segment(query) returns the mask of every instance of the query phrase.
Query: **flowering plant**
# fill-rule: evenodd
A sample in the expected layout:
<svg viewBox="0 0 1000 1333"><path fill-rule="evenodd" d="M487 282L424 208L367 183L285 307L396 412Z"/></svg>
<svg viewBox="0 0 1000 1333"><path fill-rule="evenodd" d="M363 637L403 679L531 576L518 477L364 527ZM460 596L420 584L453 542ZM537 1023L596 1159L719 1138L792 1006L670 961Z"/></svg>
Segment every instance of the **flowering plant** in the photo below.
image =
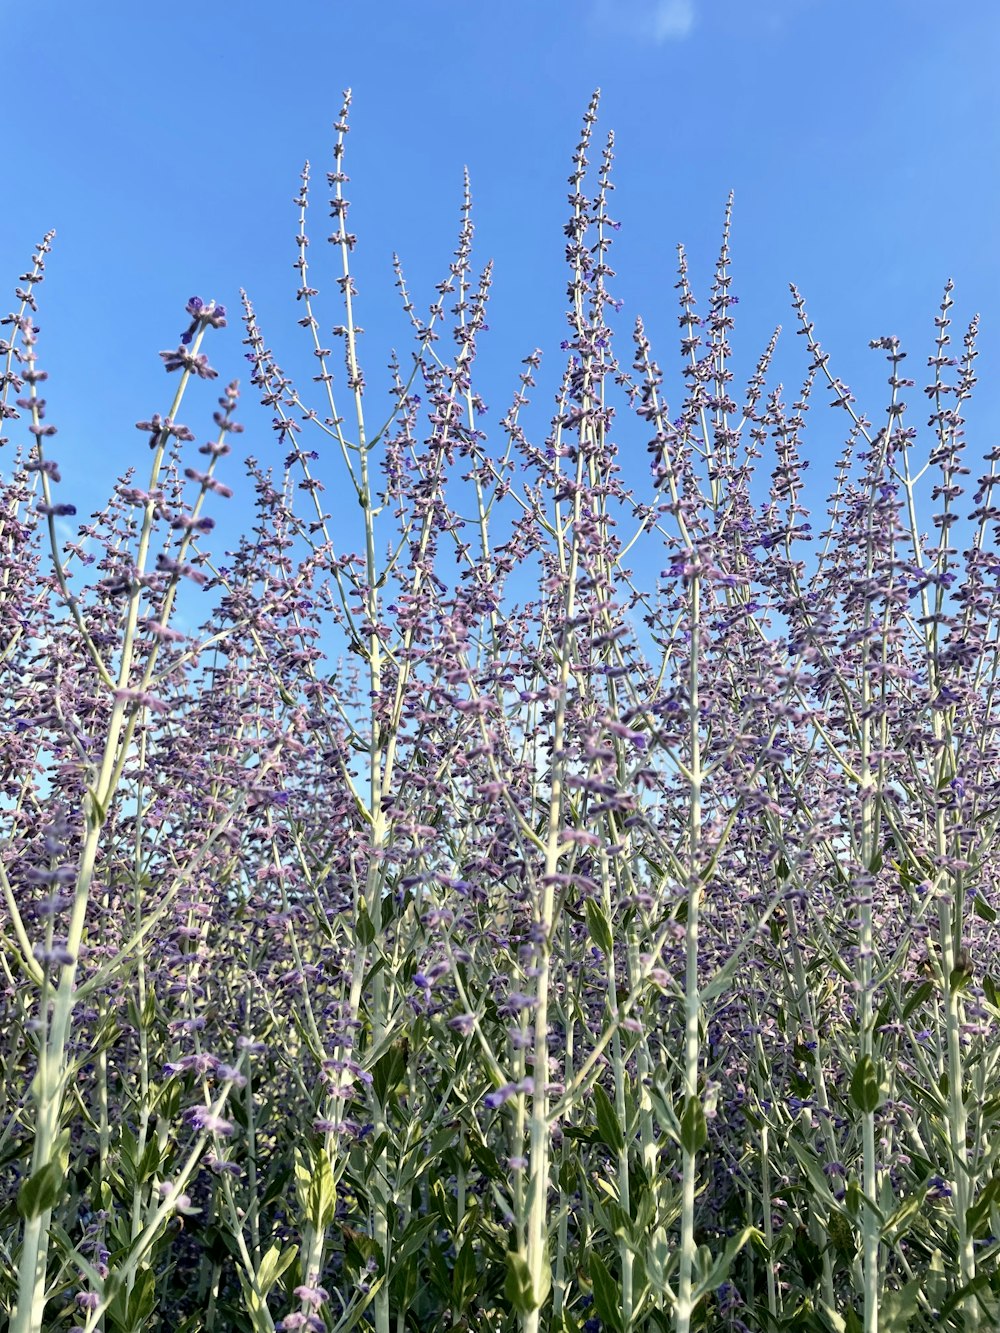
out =
<svg viewBox="0 0 1000 1333"><path fill-rule="evenodd" d="M729 209L706 315L699 318L682 249L677 270L683 389L672 408L641 319L627 365L614 350L610 136L589 186L595 95L573 160L566 239L569 333L556 413L541 444L524 423L543 353L530 351L495 444L472 376L493 274L474 276L468 187L454 262L422 318L397 263L397 284L416 339L411 366L391 365L390 410L373 416L361 367L344 164L349 95L337 123L331 187L344 387L322 338L308 249L309 166L298 194L297 289L323 407L309 407L268 347L249 297L242 302L249 375L285 452L281 487L249 456L260 524L224 565L212 561L207 503L233 495L216 473L240 430L236 379L219 396L203 471L180 463L196 434L177 418L198 381L218 378L202 345L229 321L224 307L192 297L178 348L160 354L177 387L168 411L136 424L153 452L147 483L121 478L108 508L60 548L58 486L35 319L50 235L39 246L0 341L0 421L32 437L0 489L2 729L0 1302L13 1333L49 1330L553 1330L979 1329L1000 1319L996 945L998 520L995 447L970 482L962 418L975 382L976 321L952 357L950 283L936 318L926 437L911 423L898 340L876 339L889 364L890 404L871 420L836 376L796 289L792 302L809 359L793 405L766 387L775 333L738 402L733 381ZM819 391L848 422L824 530L814 534L804 500L803 427ZM323 511L307 427L337 456L357 526ZM199 635L170 627L182 586L223 595ZM330 672L315 644L325 611L345 654ZM647 445L650 471L641 479L617 438ZM72 592L75 574L97 561L98 581ZM930 488L932 536L917 516ZM293 476L311 513L294 513ZM625 562L652 550L640 577Z"/></svg>

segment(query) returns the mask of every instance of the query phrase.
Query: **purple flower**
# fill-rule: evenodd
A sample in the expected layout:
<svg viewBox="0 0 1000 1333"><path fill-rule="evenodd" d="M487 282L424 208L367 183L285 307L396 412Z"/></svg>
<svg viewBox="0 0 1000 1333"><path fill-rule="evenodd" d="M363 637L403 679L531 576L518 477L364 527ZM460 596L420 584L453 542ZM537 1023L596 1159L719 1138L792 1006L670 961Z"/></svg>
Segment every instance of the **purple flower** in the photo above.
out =
<svg viewBox="0 0 1000 1333"><path fill-rule="evenodd" d="M236 1163L223 1160L211 1153L207 1153L204 1159L205 1164L214 1175L228 1175L237 1176L241 1175L241 1167Z"/></svg>
<svg viewBox="0 0 1000 1333"><path fill-rule="evenodd" d="M185 1212L191 1209L191 1199L189 1195L185 1193L179 1193L173 1201L175 1207L181 1212ZM169 1182L163 1181L158 1187L158 1192L163 1199L166 1199L174 1187Z"/></svg>
<svg viewBox="0 0 1000 1333"><path fill-rule="evenodd" d="M213 1114L209 1107L199 1106L188 1110L185 1114L189 1122L195 1129L225 1136L232 1134L233 1130L233 1124L217 1114Z"/></svg>
<svg viewBox="0 0 1000 1333"><path fill-rule="evenodd" d="M294 1289L294 1295L300 1300L317 1308L329 1300L329 1294L326 1289L320 1286L312 1286L303 1284Z"/></svg>
<svg viewBox="0 0 1000 1333"><path fill-rule="evenodd" d="M166 1073L173 1074L193 1072L200 1076L204 1076L219 1067L219 1060L207 1052L185 1056L177 1061L168 1063L163 1066Z"/></svg>
<svg viewBox="0 0 1000 1333"><path fill-rule="evenodd" d="M182 369L195 374L200 378L212 379L217 377L218 372L208 364L207 355L201 354L196 356L189 352L185 346L181 346L177 350L172 352L168 351L160 353L165 369L170 372Z"/></svg>
<svg viewBox="0 0 1000 1333"><path fill-rule="evenodd" d="M491 1109L496 1109L518 1093L531 1093L533 1086L531 1078L525 1078L519 1083L507 1083L484 1097L484 1105Z"/></svg>
<svg viewBox="0 0 1000 1333"><path fill-rule="evenodd" d="M517 1084L505 1084L500 1088L487 1094L484 1098L484 1105L489 1109L495 1109L499 1107L517 1093Z"/></svg>
<svg viewBox="0 0 1000 1333"><path fill-rule="evenodd" d="M74 956L68 949L64 943L54 941L50 948L39 944L35 945L33 950L34 958L45 966L71 966L75 961Z"/></svg>

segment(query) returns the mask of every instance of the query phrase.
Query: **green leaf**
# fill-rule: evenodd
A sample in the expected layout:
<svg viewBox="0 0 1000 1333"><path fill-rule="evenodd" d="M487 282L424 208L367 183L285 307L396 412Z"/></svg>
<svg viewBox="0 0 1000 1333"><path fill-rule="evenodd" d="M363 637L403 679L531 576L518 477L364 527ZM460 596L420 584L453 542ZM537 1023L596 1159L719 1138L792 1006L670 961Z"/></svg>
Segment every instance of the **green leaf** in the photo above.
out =
<svg viewBox="0 0 1000 1333"><path fill-rule="evenodd" d="M825 1317L834 1331L834 1333L845 1333L846 1325L844 1318L824 1302L822 1302L820 1307Z"/></svg>
<svg viewBox="0 0 1000 1333"><path fill-rule="evenodd" d="M693 1274L696 1288L700 1286L706 1279L712 1267L712 1252L706 1244L699 1244L696 1249L693 1266Z"/></svg>
<svg viewBox="0 0 1000 1333"><path fill-rule="evenodd" d="M374 1139L366 1149L356 1147L352 1152L352 1157L364 1163L361 1172L363 1182L367 1185L373 1172L381 1166L382 1155L390 1140L389 1130L385 1130Z"/></svg>
<svg viewBox="0 0 1000 1333"><path fill-rule="evenodd" d="M903 1020L908 1019L912 1013L934 993L934 985L929 981L924 981L915 987L906 1002L903 1009Z"/></svg>
<svg viewBox="0 0 1000 1333"><path fill-rule="evenodd" d="M919 1295L921 1287L921 1280L918 1276L910 1281L899 1291L885 1291L879 1304L878 1323L880 1333L907 1333L911 1326L911 1321L917 1312Z"/></svg>
<svg viewBox="0 0 1000 1333"><path fill-rule="evenodd" d="M792 1249L798 1264L806 1290L812 1290L818 1281L823 1271L822 1255L819 1247L810 1235L808 1227L804 1224L800 1224L796 1227Z"/></svg>
<svg viewBox="0 0 1000 1333"><path fill-rule="evenodd" d="M87 816L87 820L89 828L97 828L103 826L107 819L105 808L98 798L95 790L87 785L86 792L90 799L90 806Z"/></svg>
<svg viewBox="0 0 1000 1333"><path fill-rule="evenodd" d="M308 1158L300 1150L296 1150L295 1159L296 1189L301 1210L313 1226L319 1229L325 1228L333 1219L336 1208L336 1187L329 1159L322 1145L312 1148Z"/></svg>
<svg viewBox="0 0 1000 1333"><path fill-rule="evenodd" d="M65 1174L62 1166L58 1160L51 1160L22 1184L18 1193L17 1208L20 1215L27 1220L40 1216L54 1206L61 1196Z"/></svg>
<svg viewBox="0 0 1000 1333"><path fill-rule="evenodd" d="M973 978L972 973L969 967L964 965L960 965L951 970L949 981L949 986L952 993L960 992L966 990L971 984Z"/></svg>
<svg viewBox="0 0 1000 1333"><path fill-rule="evenodd" d="M631 1231L630 1220L617 1200L609 1197L602 1202L594 1195L591 1201L595 1217L598 1221L602 1230L607 1234L619 1240L627 1240ZM594 1182L600 1185L608 1182L602 1182L599 1178Z"/></svg>
<svg viewBox="0 0 1000 1333"><path fill-rule="evenodd" d="M365 974L363 983L363 987L365 992L373 979L382 971L386 968L387 960L384 954L380 954Z"/></svg>
<svg viewBox="0 0 1000 1333"><path fill-rule="evenodd" d="M840 1212L833 1212L830 1216L827 1223L827 1233L831 1245L836 1255L846 1263L850 1263L854 1258L857 1252L857 1243L854 1229L846 1217Z"/></svg>
<svg viewBox="0 0 1000 1333"><path fill-rule="evenodd" d="M595 1084L593 1090L594 1106L598 1129L602 1140L613 1152L620 1153L624 1147L624 1135L615 1110L604 1088L599 1084Z"/></svg>
<svg viewBox="0 0 1000 1333"><path fill-rule="evenodd" d="M863 1333L863 1326L860 1318L852 1307L848 1306L846 1310L845 1319L845 1327L846 1333Z"/></svg>
<svg viewBox="0 0 1000 1333"><path fill-rule="evenodd" d="M654 1074L654 1084L648 1089L655 1117L660 1128L674 1143L680 1144L680 1124L672 1104L668 1097L666 1087L656 1083Z"/></svg>
<svg viewBox="0 0 1000 1333"><path fill-rule="evenodd" d="M403 1232L398 1244L394 1246L392 1254L392 1274L394 1278L410 1257L420 1249L428 1235L438 1227L439 1219L435 1216L413 1218Z"/></svg>
<svg viewBox="0 0 1000 1333"><path fill-rule="evenodd" d="M538 1308L544 1306L549 1297L552 1286L552 1277L548 1246L547 1241L543 1248L543 1257L540 1276L540 1287L534 1293Z"/></svg>
<svg viewBox="0 0 1000 1333"><path fill-rule="evenodd" d="M452 1192L446 1189L440 1176L432 1182L430 1201L448 1231L454 1233L457 1229L459 1221L457 1214L457 1203Z"/></svg>
<svg viewBox="0 0 1000 1333"><path fill-rule="evenodd" d="M622 1328L621 1307L621 1291L612 1278L605 1264L597 1253L592 1253L588 1263L589 1275L593 1285L594 1306L602 1322L617 1333L621 1333Z"/></svg>
<svg viewBox="0 0 1000 1333"><path fill-rule="evenodd" d="M395 1042L387 1052L378 1059L372 1069L373 1081L373 1089L381 1105L385 1105L388 1098L405 1078L407 1065L408 1049L400 1042Z"/></svg>
<svg viewBox="0 0 1000 1333"><path fill-rule="evenodd" d="M997 911L992 907L978 894L974 897L972 906L974 914L989 922L993 923L997 921Z"/></svg>
<svg viewBox="0 0 1000 1333"><path fill-rule="evenodd" d="M265 1297L284 1272L294 1262L299 1248L293 1245L282 1251L278 1244L274 1244L264 1255L257 1272L257 1283L262 1293Z"/></svg>
<svg viewBox="0 0 1000 1333"><path fill-rule="evenodd" d="M151 1110L155 1112L157 1116L167 1121L172 1121L179 1115L183 1081L180 1075L174 1075L156 1090L151 1090L150 1097Z"/></svg>
<svg viewBox="0 0 1000 1333"><path fill-rule="evenodd" d="M923 1082L910 1078L905 1074L897 1071L897 1076L914 1099L919 1104L932 1115L936 1117L947 1113L947 1100L935 1083L930 1080Z"/></svg>
<svg viewBox="0 0 1000 1333"><path fill-rule="evenodd" d="M880 1095L879 1080L877 1068L871 1056L866 1054L857 1063L851 1079L850 1088L851 1097L856 1106L864 1113L872 1113L878 1108Z"/></svg>
<svg viewBox="0 0 1000 1333"><path fill-rule="evenodd" d="M472 1143L469 1148L475 1161L488 1180L495 1181L504 1177L498 1160L492 1150L486 1144Z"/></svg>
<svg viewBox="0 0 1000 1333"><path fill-rule="evenodd" d="M139 1152L137 1137L126 1127L122 1125L119 1136L119 1163L123 1178L127 1186L132 1190L139 1182L137 1168L137 1159Z"/></svg>
<svg viewBox="0 0 1000 1333"><path fill-rule="evenodd" d="M530 1272L524 1252L508 1250L506 1254L507 1269L504 1285L504 1294L518 1314L529 1314L539 1307L535 1300Z"/></svg>
<svg viewBox="0 0 1000 1333"><path fill-rule="evenodd" d="M607 958L613 954L613 938L609 922L602 908L593 899L587 898L585 905L588 929L591 937Z"/></svg>
<svg viewBox="0 0 1000 1333"><path fill-rule="evenodd" d="M147 1144L136 1169L138 1183L142 1184L156 1174L161 1164L162 1156L158 1140L153 1136Z"/></svg>
<svg viewBox="0 0 1000 1333"><path fill-rule="evenodd" d="M650 1292L650 1284L646 1270L642 1251L639 1247L634 1248L630 1246L633 1254L633 1286L634 1308L638 1314Z"/></svg>
<svg viewBox="0 0 1000 1333"><path fill-rule="evenodd" d="M716 1291L726 1279L735 1258L750 1239L764 1240L763 1233L753 1226L746 1226L729 1239L721 1255L717 1257L709 1270L698 1284L693 1296L694 1301L700 1300L704 1295Z"/></svg>
<svg viewBox="0 0 1000 1333"><path fill-rule="evenodd" d="M984 1229L984 1224L989 1221L992 1207L1000 1201L1000 1176L994 1176L984 1187L976 1201L966 1212L966 1229L976 1239L982 1239L979 1233L983 1228L983 1236L987 1234L988 1229Z"/></svg>
<svg viewBox="0 0 1000 1333"><path fill-rule="evenodd" d="M140 1268L134 1279L131 1291L122 1283L112 1280L105 1280L103 1287L103 1299L108 1302L106 1314L108 1324L119 1333L143 1333L158 1321L153 1318L157 1303L156 1273L150 1266Z"/></svg>
<svg viewBox="0 0 1000 1333"><path fill-rule="evenodd" d="M665 1226L659 1225L647 1235L644 1257L646 1270L651 1287L657 1294L662 1295L668 1290L668 1278L673 1259L677 1253L672 1246L670 1236Z"/></svg>
<svg viewBox="0 0 1000 1333"><path fill-rule="evenodd" d="M909 1197L889 1216L881 1230L881 1238L897 1240L908 1231L910 1222L921 1212L924 1202L924 1194L917 1194Z"/></svg>
<svg viewBox="0 0 1000 1333"><path fill-rule="evenodd" d="M991 1283L991 1275L985 1272L981 1272L967 1284L952 1293L940 1309L940 1319L943 1324L950 1314L960 1306L964 1300L981 1292L989 1290Z"/></svg>
<svg viewBox="0 0 1000 1333"><path fill-rule="evenodd" d="M376 932L367 907L362 906L358 914L356 929L357 936L362 945L367 946L371 945L375 939Z"/></svg>
<svg viewBox="0 0 1000 1333"><path fill-rule="evenodd" d="M560 1188L565 1194L572 1194L576 1188L579 1177L579 1167L573 1156L567 1154L558 1167L557 1178Z"/></svg>
<svg viewBox="0 0 1000 1333"><path fill-rule="evenodd" d="M942 1253L939 1249L935 1249L931 1256L925 1275L924 1283L926 1296L931 1308L940 1309L947 1295L948 1284L945 1266Z"/></svg>
<svg viewBox="0 0 1000 1333"><path fill-rule="evenodd" d="M699 1096L686 1097L680 1124L681 1145L686 1152L693 1155L704 1147L708 1140L707 1125L703 1106Z"/></svg>
<svg viewBox="0 0 1000 1333"><path fill-rule="evenodd" d="M151 1318L156 1305L156 1276L152 1268L145 1268L137 1275L128 1301L127 1316L130 1327L138 1333L149 1327Z"/></svg>
<svg viewBox="0 0 1000 1333"><path fill-rule="evenodd" d="M630 1163L629 1176L631 1210L638 1236L644 1238L648 1233L656 1214L657 1202L649 1186L641 1162Z"/></svg>
<svg viewBox="0 0 1000 1333"><path fill-rule="evenodd" d="M478 1282L478 1277L475 1254L471 1238L467 1238L456 1256L452 1277L452 1303L453 1317L457 1317L465 1312L476 1293Z"/></svg>
<svg viewBox="0 0 1000 1333"><path fill-rule="evenodd" d="M360 1298L356 1304L348 1308L348 1310L337 1322L338 1333L349 1333L361 1320L366 1310L375 1297L385 1280L384 1274L380 1274L372 1280L367 1290Z"/></svg>

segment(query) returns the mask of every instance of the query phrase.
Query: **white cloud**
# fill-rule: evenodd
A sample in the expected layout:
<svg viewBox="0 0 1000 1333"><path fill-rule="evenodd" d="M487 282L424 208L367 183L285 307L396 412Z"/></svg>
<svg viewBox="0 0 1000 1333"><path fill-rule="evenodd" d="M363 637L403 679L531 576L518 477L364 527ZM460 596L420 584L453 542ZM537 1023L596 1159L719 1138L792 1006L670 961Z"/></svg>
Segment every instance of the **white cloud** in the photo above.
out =
<svg viewBox="0 0 1000 1333"><path fill-rule="evenodd" d="M667 40L684 38L690 33L694 25L694 7L693 0L657 0L650 16L650 27L652 39L658 42Z"/></svg>
<svg viewBox="0 0 1000 1333"><path fill-rule="evenodd" d="M672 40L682 40L692 32L695 20L695 0L597 0L594 12L595 19L606 29L618 30L657 44Z"/></svg>

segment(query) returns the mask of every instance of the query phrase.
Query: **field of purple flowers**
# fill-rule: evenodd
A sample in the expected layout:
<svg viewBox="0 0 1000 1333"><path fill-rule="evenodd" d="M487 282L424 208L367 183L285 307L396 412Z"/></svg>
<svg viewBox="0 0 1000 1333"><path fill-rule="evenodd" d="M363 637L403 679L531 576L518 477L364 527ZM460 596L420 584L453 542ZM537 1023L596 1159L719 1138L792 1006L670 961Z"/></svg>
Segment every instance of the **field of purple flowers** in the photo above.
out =
<svg viewBox="0 0 1000 1333"><path fill-rule="evenodd" d="M923 378L910 380L897 339L882 337L890 401L864 416L793 289L803 377L791 404L767 381L777 333L745 386L733 384L728 213L711 293L698 307L679 251L677 294L684 398L670 405L641 320L625 353L609 329L612 136L590 172L597 97L588 108L569 183L567 365L549 435L536 442L522 423L543 353L527 355L510 407L491 436L473 374L492 273L474 273L469 196L450 273L424 315L396 273L416 350L390 369L390 403L373 411L359 359L344 158L349 95L337 123L331 191L335 355L316 311L322 277L308 261L309 168L299 193L298 300L317 365L307 401L283 372L246 297L243 341L253 390L272 414L283 474L246 459L256 490L255 526L226 566L207 547L238 423L239 383L220 391L209 359L237 363L232 311L192 297L177 350L161 353L175 394L137 428L150 454L149 479L120 478L107 508L60 546L59 471L46 412L39 290L52 237L41 242L0 330L0 421L13 465L0 481L0 963L0 1330L122 1333L343 1332L872 1333L996 1328L1000 1322L1000 1146L997 835L999 815L997 447L976 457L962 435L976 359L976 323L954 340L945 289ZM833 492L818 524L803 504L808 412L844 422ZM220 595L198 636L170 627L179 588ZM353 527L323 511L319 454L357 517ZM642 488L626 487L616 439L650 463ZM339 634L344 656L331 670L316 644L323 622ZM180 413L207 417L216 398L214 439L200 445Z"/></svg>

